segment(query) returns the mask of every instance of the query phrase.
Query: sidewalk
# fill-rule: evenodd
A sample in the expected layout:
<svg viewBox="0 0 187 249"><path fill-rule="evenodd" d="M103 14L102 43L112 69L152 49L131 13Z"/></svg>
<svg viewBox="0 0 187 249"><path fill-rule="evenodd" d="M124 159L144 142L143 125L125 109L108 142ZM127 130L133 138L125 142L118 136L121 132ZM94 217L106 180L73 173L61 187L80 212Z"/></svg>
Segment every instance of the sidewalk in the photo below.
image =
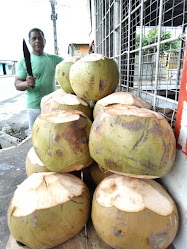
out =
<svg viewBox="0 0 187 249"><path fill-rule="evenodd" d="M0 249L5 249L10 235L7 223L7 212L9 204L14 192L19 184L26 178L25 163L26 156L28 152L32 145L32 139L28 137L27 139L17 146L4 149L0 149L0 204L1 202L0 209ZM16 90L13 84L14 80L14 77L9 77L1 79L0 80L0 131L5 124L22 127L28 128L27 114L26 109L24 92L20 92Z"/></svg>
<svg viewBox="0 0 187 249"><path fill-rule="evenodd" d="M1 223L0 230L0 247L1 249L5 249L10 235L7 223L7 212L10 201L17 187L22 181L26 179L25 162L26 157L27 153L32 146L32 142L31 138L32 137L28 138L19 145L14 147L9 148L0 150L0 204L1 202L0 209L0 225Z"/></svg>
<svg viewBox="0 0 187 249"><path fill-rule="evenodd" d="M12 124L10 123L17 125L24 125L28 126L28 124L26 108L25 93L20 91L16 91L14 84L14 77L8 77L4 78L0 78L0 130L6 124Z"/></svg>

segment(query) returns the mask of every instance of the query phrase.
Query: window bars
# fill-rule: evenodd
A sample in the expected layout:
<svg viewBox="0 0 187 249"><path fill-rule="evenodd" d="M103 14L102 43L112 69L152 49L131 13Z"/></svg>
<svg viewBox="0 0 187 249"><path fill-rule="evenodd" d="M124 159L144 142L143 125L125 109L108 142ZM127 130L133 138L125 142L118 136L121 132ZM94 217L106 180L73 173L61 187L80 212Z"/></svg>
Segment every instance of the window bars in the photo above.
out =
<svg viewBox="0 0 187 249"><path fill-rule="evenodd" d="M120 79L117 91L128 91L132 92L146 100L152 104L154 110L163 114L174 129L175 125L176 114L178 103L178 97L182 70L184 47L186 37L187 15L187 0L94 0L95 7L96 29L96 37L95 46L96 52L114 59L118 65L120 73Z"/></svg>

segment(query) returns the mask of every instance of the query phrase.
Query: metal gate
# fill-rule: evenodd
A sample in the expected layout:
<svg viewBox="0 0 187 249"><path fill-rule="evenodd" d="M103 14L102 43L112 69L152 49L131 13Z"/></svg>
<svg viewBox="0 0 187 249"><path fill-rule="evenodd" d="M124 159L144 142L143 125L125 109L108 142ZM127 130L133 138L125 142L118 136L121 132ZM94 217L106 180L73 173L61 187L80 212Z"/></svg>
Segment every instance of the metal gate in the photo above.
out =
<svg viewBox="0 0 187 249"><path fill-rule="evenodd" d="M94 0L95 8L95 27L96 31L95 52L102 54L115 60L118 65L120 73L120 80L117 91L127 91L132 92L146 100L152 104L154 110L164 115L174 130L176 119L176 114L178 103L178 97L180 86L181 75L183 63L184 47L186 37L187 13L187 0Z"/></svg>

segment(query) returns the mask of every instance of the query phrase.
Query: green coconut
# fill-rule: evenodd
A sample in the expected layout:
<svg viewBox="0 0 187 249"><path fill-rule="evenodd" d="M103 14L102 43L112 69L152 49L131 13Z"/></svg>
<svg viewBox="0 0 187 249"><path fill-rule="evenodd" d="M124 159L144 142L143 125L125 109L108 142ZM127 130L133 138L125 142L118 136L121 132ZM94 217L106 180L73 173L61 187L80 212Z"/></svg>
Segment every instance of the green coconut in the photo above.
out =
<svg viewBox="0 0 187 249"><path fill-rule="evenodd" d="M26 171L28 177L34 173L45 172L49 172L51 171L47 169L38 157L35 152L34 147L31 147L27 154L26 159L25 165Z"/></svg>
<svg viewBox="0 0 187 249"><path fill-rule="evenodd" d="M96 101L114 92L115 92L119 79L119 73L118 68L116 62L112 59L103 56L99 54L90 54L83 57L70 68L70 83L75 94L79 97L84 100L85 100L89 105L91 101Z"/></svg>
<svg viewBox="0 0 187 249"><path fill-rule="evenodd" d="M174 163L176 152L176 143L174 134L167 120L160 114L150 110L133 106L129 106L117 104L111 107L104 108L96 117L93 123L90 133L89 143L90 153L91 156L101 167L114 172L127 175L134 177L147 178L157 178L162 177L168 173Z"/></svg>
<svg viewBox="0 0 187 249"><path fill-rule="evenodd" d="M41 113L43 114L57 110L77 110L81 111L91 119L92 115L92 112L90 107L86 102L75 95L66 93L62 90L58 90L56 91L43 97L41 101Z"/></svg>
<svg viewBox="0 0 187 249"><path fill-rule="evenodd" d="M57 81L62 89L66 92L70 93L74 93L74 92L70 84L69 76L69 72L72 65L80 59L80 57L73 57L71 56L65 59L56 66L56 72L55 74Z"/></svg>
<svg viewBox="0 0 187 249"><path fill-rule="evenodd" d="M110 106L116 104L124 104L129 105L136 106L141 108L152 109L152 105L146 101L132 93L126 92L115 92L103 98L98 101L97 102L94 108L93 114L94 120L99 111L100 111L105 107Z"/></svg>
<svg viewBox="0 0 187 249"><path fill-rule="evenodd" d="M129 249L166 249L171 244L175 237L178 229L178 212L175 204L173 200L163 187L157 182L153 180L146 180L133 178L115 174L107 177L99 184L94 193L92 204L92 214L91 214L94 227L101 238L104 242L113 248Z"/></svg>
<svg viewBox="0 0 187 249"><path fill-rule="evenodd" d="M13 237L19 242L33 249L42 249L51 248L60 244L75 236L81 231L88 219L90 211L90 203L89 190L82 180L77 177L67 173L65 174L60 174L53 172L47 172L43 173L36 173L27 178L16 190L9 206L8 213L8 223L9 229Z"/></svg>
<svg viewBox="0 0 187 249"><path fill-rule="evenodd" d="M89 135L92 123L88 117L80 111L74 110L58 110L56 111L39 115L35 122L33 126L32 133L32 143L35 151L37 155L43 163L50 171L59 172L69 172L81 169L90 165L94 161L90 156L88 143L89 139Z"/></svg>
<svg viewBox="0 0 187 249"><path fill-rule="evenodd" d="M102 168L95 162L90 166L89 167L89 172L93 181L95 184L96 185L97 185L106 177L112 174L111 172L106 170Z"/></svg>

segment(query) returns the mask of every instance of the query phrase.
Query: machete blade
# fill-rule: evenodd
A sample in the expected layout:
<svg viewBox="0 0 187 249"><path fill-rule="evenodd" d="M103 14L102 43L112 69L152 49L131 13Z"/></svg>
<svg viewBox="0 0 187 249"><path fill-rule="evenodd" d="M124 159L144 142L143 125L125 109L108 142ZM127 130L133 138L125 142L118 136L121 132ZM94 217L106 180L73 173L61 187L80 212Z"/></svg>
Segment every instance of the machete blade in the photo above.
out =
<svg viewBox="0 0 187 249"><path fill-rule="evenodd" d="M23 39L23 52L25 60L26 67L27 69L27 73L31 76L33 77L33 74L31 64L30 53L26 44L25 39ZM33 86L32 88L34 88Z"/></svg>

